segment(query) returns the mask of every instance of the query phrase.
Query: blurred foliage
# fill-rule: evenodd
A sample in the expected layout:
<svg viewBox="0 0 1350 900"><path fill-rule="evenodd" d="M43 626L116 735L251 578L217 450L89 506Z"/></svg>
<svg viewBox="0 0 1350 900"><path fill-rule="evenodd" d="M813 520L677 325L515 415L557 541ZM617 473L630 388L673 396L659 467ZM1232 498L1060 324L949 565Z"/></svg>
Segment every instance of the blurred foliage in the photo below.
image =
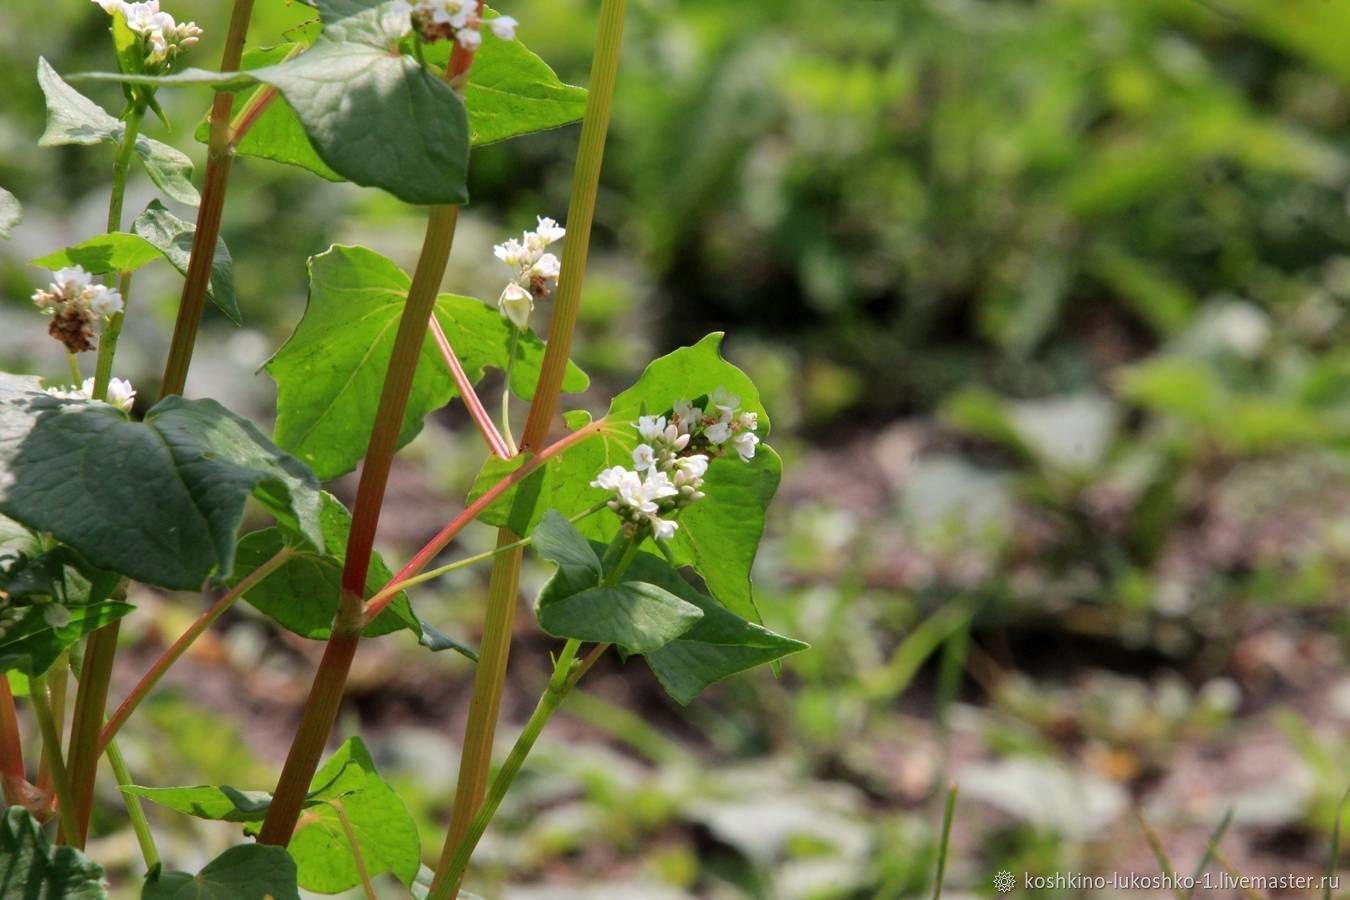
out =
<svg viewBox="0 0 1350 900"><path fill-rule="evenodd" d="M1350 579L1350 358L1344 349L1350 293L1350 4L1320 0L633 0L577 360L596 376L596 409L646 354L727 327L729 352L762 385L789 475L756 576L767 625L812 640L781 677L732 680L686 711L667 706L633 670L599 671L596 695L577 696L484 846L483 884L516 881L515 897L903 897L929 893L944 783L962 781L949 887L984 892L994 871L1154 870L1129 806L1138 804L1188 871L1227 809L1235 810L1227 856L1254 871L1321 871L1345 781ZM33 342L31 258L97 232L109 158L95 148L36 152L43 107L32 75L38 53L66 73L105 65L101 12L83 0L0 8L0 183L24 201L26 219L0 248L0 353L12 366L59 374L64 363ZM335 240L368 242L406 266L421 223L397 203L259 161L241 160L225 215L246 329L207 322L224 351L196 363L201 383L267 416L276 393L255 370L300 318L306 258ZM450 798L447 772L465 668L444 659L413 675L390 663L361 688L363 723L435 851ZM449 278L459 291L489 298L501 284L487 247L510 231L565 209L576 130L479 149ZM128 742L133 770L266 785L271 772L241 748L267 735L219 736L214 720L166 696ZM585 83L594 2L501 0L527 42L572 83ZM235 668L253 717L286 722L291 706L268 707L269 691L309 667L290 647L273 648L247 620L230 625ZM448 498L462 497L482 455L473 435L432 428L405 453ZM145 275L122 358L154 379L178 282ZM465 634L478 616L478 576L463 572L414 602L438 625ZM420 482L393 497L411 512L386 518L389 542L408 542L444 520ZM255 35L266 44L309 15L295 2L259 0ZM175 0L174 9L208 27L198 62L214 63L225 4ZM175 144L187 149L206 97L187 91L169 102ZM95 858L128 866L135 852L122 831ZM117 798L108 798L95 828L116 835ZM182 844L223 839L215 825L196 823Z"/></svg>

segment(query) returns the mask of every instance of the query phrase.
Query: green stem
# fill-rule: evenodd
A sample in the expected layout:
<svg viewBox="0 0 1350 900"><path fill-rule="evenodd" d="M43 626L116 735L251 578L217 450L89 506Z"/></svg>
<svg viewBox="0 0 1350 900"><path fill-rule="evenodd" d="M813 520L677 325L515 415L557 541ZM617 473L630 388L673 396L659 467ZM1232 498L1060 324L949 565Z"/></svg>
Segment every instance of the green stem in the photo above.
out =
<svg viewBox="0 0 1350 900"><path fill-rule="evenodd" d="M519 337L519 329L512 328L510 337L507 362L502 390L501 407L502 434L510 457L518 454L518 448L511 429L510 412L511 383Z"/></svg>
<svg viewBox="0 0 1350 900"><path fill-rule="evenodd" d="M587 100L566 223L567 233L546 348L520 447L525 452L545 445L556 412L578 315L596 199L617 74L626 0L602 0ZM520 550L497 557L489 588L488 607L475 678L450 825L438 868L437 882L444 893L456 892L463 873L448 880L444 870L468 834L485 793L500 702L507 669L517 596ZM519 539L508 529L499 531L498 547Z"/></svg>
<svg viewBox="0 0 1350 900"><path fill-rule="evenodd" d="M60 808L60 831L65 843L72 846L79 846L80 839L73 812L75 808L69 776L60 749L60 734L49 702L46 676L40 675L31 679L31 697L43 740L44 751L52 777Z"/></svg>
<svg viewBox="0 0 1350 900"><path fill-rule="evenodd" d="M73 381L73 386L77 389L81 386L83 379L78 358L75 353L66 352L70 374Z"/></svg>
<svg viewBox="0 0 1350 900"><path fill-rule="evenodd" d="M143 105L137 103L128 107L124 130L114 168L106 230L110 233L121 231L125 189L145 110Z"/></svg>
<svg viewBox="0 0 1350 900"><path fill-rule="evenodd" d="M161 860L140 798L132 794L122 791L131 824L137 838L147 870L152 869ZM105 751L119 788L125 788L134 784L121 752L116 742L110 739Z"/></svg>
<svg viewBox="0 0 1350 900"><path fill-rule="evenodd" d="M184 389L207 292L218 239L233 153L230 143L233 93L219 91L214 99L210 116L207 165L188 266L161 386L161 396L181 394ZM220 67L222 72L238 71L254 0L235 0Z"/></svg>
<svg viewBox="0 0 1350 900"><path fill-rule="evenodd" d="M354 829L346 813L341 799L335 799L331 804L337 815L352 852L355 865L367 900L378 900L367 865Z"/></svg>
<svg viewBox="0 0 1350 900"><path fill-rule="evenodd" d="M449 898L457 893L473 852L542 731L589 665L583 669L577 659L582 642L576 639L569 639L556 662L547 687L504 763L499 770L461 840L453 846L446 842L428 900ZM600 584L610 587L618 583L636 555L640 540L620 537L611 546L606 561L614 560Z"/></svg>
<svg viewBox="0 0 1350 900"><path fill-rule="evenodd" d="M104 722L107 698L120 630L117 621L90 634L87 641L73 710L69 750L67 756L72 794L76 804L70 809L78 839L77 847L82 849L87 835L92 809L99 754L99 735Z"/></svg>
<svg viewBox="0 0 1350 900"><path fill-rule="evenodd" d="M129 302L132 277L132 272L121 273L119 284L119 291L123 300L123 310L112 315L106 323L100 336L95 371L92 398L102 400L106 398L112 375L113 363L126 313L126 307Z"/></svg>

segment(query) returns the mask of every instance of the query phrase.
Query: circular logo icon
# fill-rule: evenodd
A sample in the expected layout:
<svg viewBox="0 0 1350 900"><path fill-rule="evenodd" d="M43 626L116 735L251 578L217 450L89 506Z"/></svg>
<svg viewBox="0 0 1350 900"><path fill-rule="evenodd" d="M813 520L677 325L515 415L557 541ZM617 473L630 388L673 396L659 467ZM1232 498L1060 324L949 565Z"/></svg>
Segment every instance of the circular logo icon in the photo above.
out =
<svg viewBox="0 0 1350 900"><path fill-rule="evenodd" d="M1013 873L1007 870L1004 870L997 873L994 877L994 885L997 891L1001 893L1008 893L1012 891L1015 885L1015 879Z"/></svg>

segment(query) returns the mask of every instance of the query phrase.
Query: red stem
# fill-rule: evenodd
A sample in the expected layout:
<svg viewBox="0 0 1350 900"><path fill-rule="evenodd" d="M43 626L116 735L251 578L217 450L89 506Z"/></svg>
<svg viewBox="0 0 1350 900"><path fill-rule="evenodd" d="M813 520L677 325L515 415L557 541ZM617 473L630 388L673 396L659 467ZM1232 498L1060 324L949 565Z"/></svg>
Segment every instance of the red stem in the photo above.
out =
<svg viewBox="0 0 1350 900"><path fill-rule="evenodd" d="M475 519L493 502L512 487L522 481L550 459L576 444L602 431L607 423L601 418L559 440L525 462L522 467L501 480L471 504L446 526L411 559L366 606L365 622L371 622L391 601L399 592L388 590L403 581L416 575L424 568L471 522Z"/></svg>
<svg viewBox="0 0 1350 900"><path fill-rule="evenodd" d="M23 802L22 787L27 784L25 767L23 761L20 732L15 703L7 677L0 672L0 780L3 784L3 794L7 805L18 805Z"/></svg>
<svg viewBox="0 0 1350 900"><path fill-rule="evenodd" d="M492 452L500 458L505 459L512 455L503 438L483 405L434 313L430 319L430 328L444 359L454 378L461 398Z"/></svg>

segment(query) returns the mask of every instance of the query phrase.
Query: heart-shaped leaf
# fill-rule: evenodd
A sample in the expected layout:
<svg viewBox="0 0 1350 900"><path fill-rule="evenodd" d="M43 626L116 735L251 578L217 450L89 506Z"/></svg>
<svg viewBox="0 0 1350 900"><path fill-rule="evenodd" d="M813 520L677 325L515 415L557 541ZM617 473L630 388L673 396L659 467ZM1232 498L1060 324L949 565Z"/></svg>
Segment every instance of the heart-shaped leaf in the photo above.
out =
<svg viewBox="0 0 1350 900"><path fill-rule="evenodd" d="M656 650L688 631L703 616L700 609L656 585L635 581L624 581L611 586L598 586L565 596L556 596L547 584L537 601L535 613L541 628L553 636L597 643L611 643L630 653L639 654Z"/></svg>
<svg viewBox="0 0 1350 900"><path fill-rule="evenodd" d="M237 531L247 499L253 495L282 520L296 527L315 548L323 545L319 521L321 501L316 479L301 463L276 448L251 425L214 401L168 397L150 410L142 423L132 422L116 408L99 402L57 399L43 392L36 379L0 374L0 511L30 528L47 532L77 550L94 565L147 583L175 589L198 589L207 577L228 577L232 568Z"/></svg>
<svg viewBox="0 0 1350 900"><path fill-rule="evenodd" d="M101 143L120 144L126 125L65 82L44 59L39 58L37 76L45 95L48 114L47 128L39 140L39 146L55 146L71 144L91 145ZM152 180L168 196L177 201L194 206L199 203L199 196L191 181L192 164L188 157L170 146L143 136L137 136L135 149Z"/></svg>
<svg viewBox="0 0 1350 900"><path fill-rule="evenodd" d="M310 260L310 291L305 313L292 335L265 367L278 384L277 443L307 462L323 480L351 471L366 451L411 279L392 262L367 248L336 246ZM442 294L436 301L435 314L472 382L480 379L486 366L506 368L513 328L497 312L476 299ZM399 437L404 445L420 431L422 418L457 395L454 382L431 335L426 336ZM531 397L543 355L543 343L529 332L518 339L511 383L516 394ZM563 388L570 391L584 390L588 378L570 364Z"/></svg>
<svg viewBox="0 0 1350 900"><path fill-rule="evenodd" d="M157 866L148 873L141 895L142 900L299 900L296 865L284 848L255 844L243 844L228 849L209 863L196 876L186 872L163 871Z"/></svg>

